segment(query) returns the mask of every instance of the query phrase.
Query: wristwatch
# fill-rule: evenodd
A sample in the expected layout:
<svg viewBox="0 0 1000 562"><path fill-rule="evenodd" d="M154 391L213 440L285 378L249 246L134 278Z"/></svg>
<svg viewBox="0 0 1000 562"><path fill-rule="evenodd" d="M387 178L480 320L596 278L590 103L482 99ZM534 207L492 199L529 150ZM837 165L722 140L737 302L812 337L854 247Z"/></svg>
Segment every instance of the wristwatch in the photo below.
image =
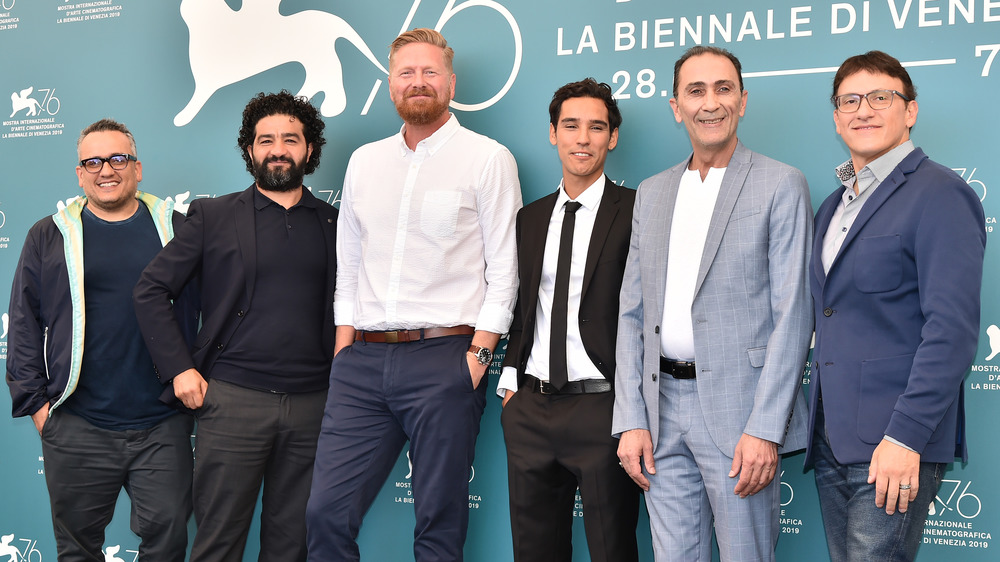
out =
<svg viewBox="0 0 1000 562"><path fill-rule="evenodd" d="M493 353L490 349L474 345L470 345L469 352L474 355L478 363L485 366L489 366L492 362L493 357Z"/></svg>

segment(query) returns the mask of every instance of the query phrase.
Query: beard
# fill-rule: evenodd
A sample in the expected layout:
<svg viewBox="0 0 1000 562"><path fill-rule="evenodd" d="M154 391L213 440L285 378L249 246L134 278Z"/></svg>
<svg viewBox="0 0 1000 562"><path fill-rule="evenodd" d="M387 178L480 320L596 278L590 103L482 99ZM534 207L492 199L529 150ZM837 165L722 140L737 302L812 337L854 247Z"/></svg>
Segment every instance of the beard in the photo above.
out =
<svg viewBox="0 0 1000 562"><path fill-rule="evenodd" d="M302 186L304 177L305 161L298 163L289 158L277 157L270 157L259 163L254 162L254 177L257 184L260 188L268 191L285 192L294 190ZM285 168L273 168L268 165L273 162L289 162L289 166Z"/></svg>
<svg viewBox="0 0 1000 562"><path fill-rule="evenodd" d="M396 110L405 123L420 126L432 123L448 111L450 100L440 99L432 89L428 88L413 89L401 100L395 103ZM430 95L431 99L411 100L410 98L419 95Z"/></svg>

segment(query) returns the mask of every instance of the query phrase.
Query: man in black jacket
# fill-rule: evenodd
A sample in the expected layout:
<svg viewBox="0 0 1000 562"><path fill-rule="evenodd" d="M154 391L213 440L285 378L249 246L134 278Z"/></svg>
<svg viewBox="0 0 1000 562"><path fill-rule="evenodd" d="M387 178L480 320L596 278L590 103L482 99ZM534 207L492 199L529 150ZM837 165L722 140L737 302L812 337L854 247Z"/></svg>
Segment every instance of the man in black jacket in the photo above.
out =
<svg viewBox="0 0 1000 562"><path fill-rule="evenodd" d="M172 379L176 396L198 416L193 496L197 531L192 551L192 561L241 561L258 494L263 480L261 560L305 560L305 513L317 440L326 397L334 337L332 306L335 279L336 209L314 197L301 181L319 166L324 124L308 100L284 93L256 96L245 108L238 143L255 182L247 190L214 199L195 199L176 238L149 264L135 290L136 312L160 376ZM201 275L201 327L192 354L178 344L178 331L170 313L171 300L189 279Z"/></svg>
<svg viewBox="0 0 1000 562"><path fill-rule="evenodd" d="M174 234L184 217L173 211L173 203L137 191L143 173L132 134L123 124L105 118L85 128L78 141L77 177L85 195L30 228L15 274L11 297L7 381L11 391L14 417L30 415L40 434L59 560L101 560L105 528L110 522L123 486L132 498L132 528L140 537L139 556L148 560L183 561L187 545L187 521L191 513L192 419L159 399L170 384L157 379L129 298L142 270ZM177 347L185 350L196 326L191 303L178 287Z"/></svg>
<svg viewBox="0 0 1000 562"><path fill-rule="evenodd" d="M575 492L579 488L585 507L584 524L592 561L637 561L636 529L639 489L618 464L617 443L611 433L619 293L628 252L635 191L615 185L603 174L607 153L615 147L622 118L609 86L588 79L558 88L550 104L550 142L556 146L563 167L562 183L557 191L521 209L516 224L519 279L519 293L498 392L505 399L502 420L508 457L511 520L515 561L570 561Z"/></svg>

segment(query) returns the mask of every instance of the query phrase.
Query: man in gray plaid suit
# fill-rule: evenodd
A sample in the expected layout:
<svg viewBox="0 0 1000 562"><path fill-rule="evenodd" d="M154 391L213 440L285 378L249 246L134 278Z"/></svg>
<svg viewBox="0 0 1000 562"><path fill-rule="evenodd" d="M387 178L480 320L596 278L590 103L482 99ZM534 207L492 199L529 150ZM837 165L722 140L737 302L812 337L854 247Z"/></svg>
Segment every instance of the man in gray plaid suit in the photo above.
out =
<svg viewBox="0 0 1000 562"><path fill-rule="evenodd" d="M737 140L736 129L747 107L738 58L715 47L693 47L675 63L672 105L675 119L686 126L694 152L687 160L641 183L636 197L630 246L621 295L617 346L616 397L612 432L620 437L619 454L624 469L646 492L656 560L710 560L713 517L722 561L774 560L780 499L779 454L806 446L805 407L800 383L813 325L807 270L812 234L811 206L805 177L798 170L748 150Z"/></svg>

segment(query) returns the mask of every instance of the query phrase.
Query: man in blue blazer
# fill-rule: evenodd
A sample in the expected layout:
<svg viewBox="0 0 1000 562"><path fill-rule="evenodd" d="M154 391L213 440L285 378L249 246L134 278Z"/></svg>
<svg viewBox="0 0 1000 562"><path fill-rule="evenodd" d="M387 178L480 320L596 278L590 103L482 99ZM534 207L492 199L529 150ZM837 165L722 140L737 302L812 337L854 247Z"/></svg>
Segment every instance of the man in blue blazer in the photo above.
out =
<svg viewBox="0 0 1000 562"><path fill-rule="evenodd" d="M780 453L804 448L806 414L801 382L813 324L807 277L812 230L810 197L804 176L796 169L746 149L735 134L747 104L738 61L731 53L714 47L694 47L674 64L674 119L685 124L694 153L682 163L641 183L637 191L630 245L621 293L613 432L620 435L619 456L627 473L645 490L657 560L710 561L713 517L722 560L773 560L778 531Z"/></svg>
<svg viewBox="0 0 1000 562"><path fill-rule="evenodd" d="M831 560L913 560L929 508L948 462L967 457L964 435L963 378L976 353L980 313L980 293L985 242L984 214L978 196L953 171L930 160L909 138L918 113L914 84L898 60L879 50L846 59L833 78L834 126L849 149L851 158L836 169L842 185L819 208L810 274L816 317L816 335L813 359L810 426L811 438L805 464L814 466Z"/></svg>

